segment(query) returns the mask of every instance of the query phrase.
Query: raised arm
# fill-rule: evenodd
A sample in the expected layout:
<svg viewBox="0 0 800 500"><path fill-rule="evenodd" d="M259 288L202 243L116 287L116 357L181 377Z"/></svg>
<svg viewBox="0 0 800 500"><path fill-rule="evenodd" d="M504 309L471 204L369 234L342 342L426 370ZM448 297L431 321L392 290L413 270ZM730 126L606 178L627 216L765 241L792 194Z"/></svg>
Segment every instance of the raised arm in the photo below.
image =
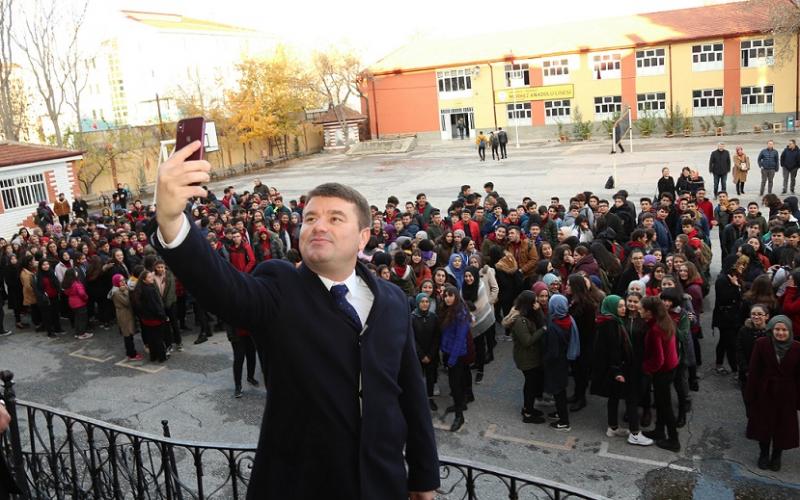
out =
<svg viewBox="0 0 800 500"><path fill-rule="evenodd" d="M260 331L277 310L280 295L278 275L283 268L279 265L261 266L252 276L239 272L214 251L195 226L190 223L184 212L188 198L207 195L206 191L196 184L208 182L210 165L204 161L185 161L201 144L198 140L175 153L159 167L157 190L157 233L149 235L151 243L192 296L207 310L218 315L226 322L233 325Z"/></svg>

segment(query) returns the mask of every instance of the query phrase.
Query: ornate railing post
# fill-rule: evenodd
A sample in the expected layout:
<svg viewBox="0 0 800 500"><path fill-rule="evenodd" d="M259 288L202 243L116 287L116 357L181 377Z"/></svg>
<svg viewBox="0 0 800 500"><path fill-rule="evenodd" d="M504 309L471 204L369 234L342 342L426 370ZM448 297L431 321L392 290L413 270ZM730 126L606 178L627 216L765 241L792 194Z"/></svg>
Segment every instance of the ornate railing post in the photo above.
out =
<svg viewBox="0 0 800 500"><path fill-rule="evenodd" d="M164 464L167 493L168 499L171 499L173 494L177 500L182 500L183 498L178 475L177 467L172 444L164 443L164 447L162 459L162 464ZM171 434L168 423L168 420L162 420L163 437L171 438ZM170 490L174 488L174 492Z"/></svg>
<svg viewBox="0 0 800 500"><path fill-rule="evenodd" d="M9 371L2 371L0 374L0 379L3 383L3 398L6 403L6 408L12 418L8 431L13 456L12 459L12 471L20 489L22 490L22 498L26 499L30 498L27 479L27 473L25 469L16 410L16 397L14 389L13 373Z"/></svg>

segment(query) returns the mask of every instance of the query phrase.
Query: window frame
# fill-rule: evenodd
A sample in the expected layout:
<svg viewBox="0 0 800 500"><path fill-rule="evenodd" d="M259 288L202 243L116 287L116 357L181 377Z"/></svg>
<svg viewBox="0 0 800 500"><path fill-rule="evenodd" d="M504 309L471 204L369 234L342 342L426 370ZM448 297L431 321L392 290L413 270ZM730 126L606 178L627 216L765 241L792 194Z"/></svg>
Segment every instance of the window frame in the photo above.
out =
<svg viewBox="0 0 800 500"><path fill-rule="evenodd" d="M504 69L504 75L506 86L506 88L517 88L530 86L530 68L528 63L517 63L513 64L505 64Z"/></svg>
<svg viewBox="0 0 800 500"><path fill-rule="evenodd" d="M594 80L621 79L621 66L622 56L621 52L618 51L614 52L609 52L593 53L591 62L592 64L592 77ZM608 66L609 62L612 67L610 70ZM603 65L607 66L603 70Z"/></svg>
<svg viewBox="0 0 800 500"><path fill-rule="evenodd" d="M550 84L569 83L571 77L570 76L571 66L569 57L563 56L565 57L555 57L542 60L541 63L543 79L543 84L547 85Z"/></svg>
<svg viewBox="0 0 800 500"><path fill-rule="evenodd" d="M666 117L666 92L646 92L644 93L637 93L637 110L638 116L642 116L644 114L649 114L655 117Z"/></svg>
<svg viewBox="0 0 800 500"><path fill-rule="evenodd" d="M644 47L635 51L636 71L637 77L642 76L663 75L665 72L666 58L666 49L663 47Z"/></svg>
<svg viewBox="0 0 800 500"><path fill-rule="evenodd" d="M744 40L740 41L740 63L742 68L753 68L769 66L774 66L774 55L775 47L774 38L768 37L759 38ZM758 54L763 51L763 55Z"/></svg>
<svg viewBox="0 0 800 500"><path fill-rule="evenodd" d="M518 102L516 103L508 103L506 106L506 115L509 126L532 126L532 102Z"/></svg>
<svg viewBox="0 0 800 500"><path fill-rule="evenodd" d="M610 95L608 96L594 96L594 116L595 120L600 121L612 118L616 112L622 113L622 95Z"/></svg>
<svg viewBox="0 0 800 500"><path fill-rule="evenodd" d="M774 101L775 95L774 84L769 84L765 85L740 87L740 95L741 113L743 114L774 113ZM758 92L753 91L758 90Z"/></svg>
<svg viewBox="0 0 800 500"><path fill-rule="evenodd" d="M709 89L694 89L692 92L692 116L698 117L705 116L719 116L724 114L724 88L711 88Z"/></svg>
<svg viewBox="0 0 800 500"><path fill-rule="evenodd" d="M571 99L559 99L555 100L544 101L545 119L545 124L572 123L571 108Z"/></svg>
<svg viewBox="0 0 800 500"><path fill-rule="evenodd" d="M4 210L25 209L36 206L41 200L48 201L44 173L38 173L36 174L29 174L13 177L0 178L0 196L2 199Z"/></svg>
<svg viewBox="0 0 800 500"><path fill-rule="evenodd" d="M715 71L724 69L724 42L711 42L698 44L691 47L692 61L692 71L696 72L707 71Z"/></svg>
<svg viewBox="0 0 800 500"><path fill-rule="evenodd" d="M451 69L441 70L436 72L437 86L437 93L440 98L449 99L468 97L472 97L472 69L468 68Z"/></svg>

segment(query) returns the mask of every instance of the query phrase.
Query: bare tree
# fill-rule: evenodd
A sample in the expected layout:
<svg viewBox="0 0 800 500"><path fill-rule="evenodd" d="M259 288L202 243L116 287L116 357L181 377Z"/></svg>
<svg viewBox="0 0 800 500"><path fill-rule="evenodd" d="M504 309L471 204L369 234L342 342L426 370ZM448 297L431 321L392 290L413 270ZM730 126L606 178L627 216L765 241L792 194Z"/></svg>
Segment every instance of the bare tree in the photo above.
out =
<svg viewBox="0 0 800 500"><path fill-rule="evenodd" d="M92 58L85 55L82 51L79 42L78 34L80 27L83 23L87 12L89 0L84 0L83 7L77 10L74 17L75 21L75 35L71 40L71 44L67 49L61 61L61 71L67 76L66 80L67 94L65 98L67 103L75 114L77 127L76 132L82 132L81 113L81 96L87 84Z"/></svg>
<svg viewBox="0 0 800 500"><path fill-rule="evenodd" d="M343 133L343 139L346 147L349 143L349 128L347 122L347 116L344 108L352 95L362 96L359 83L361 79L362 69L360 60L353 52L344 52L334 49L326 53L319 52L315 54L313 58L315 70L319 85L317 89L327 101L334 113Z"/></svg>
<svg viewBox="0 0 800 500"><path fill-rule="evenodd" d="M745 11L765 12L768 17L769 28L765 32L774 35L774 64L779 67L794 58L794 54L797 44L796 36L800 30L800 1L794 0L777 2L773 0L749 0L749 8Z"/></svg>
<svg viewBox="0 0 800 500"><path fill-rule="evenodd" d="M13 0L0 0L0 121L2 125L3 136L8 140L18 141L22 120L16 113L17 109L14 105L14 76L12 72L14 67L12 47L13 11L14 7Z"/></svg>
<svg viewBox="0 0 800 500"><path fill-rule="evenodd" d="M67 54L76 49L78 35L85 19L86 3L81 11L66 12L59 9L63 4L54 0L33 0L24 13L25 23L23 36L14 40L26 56L33 74L37 90L43 101L54 130L55 142L60 146L65 145L59 120L68 92L67 85L70 80L69 67Z"/></svg>

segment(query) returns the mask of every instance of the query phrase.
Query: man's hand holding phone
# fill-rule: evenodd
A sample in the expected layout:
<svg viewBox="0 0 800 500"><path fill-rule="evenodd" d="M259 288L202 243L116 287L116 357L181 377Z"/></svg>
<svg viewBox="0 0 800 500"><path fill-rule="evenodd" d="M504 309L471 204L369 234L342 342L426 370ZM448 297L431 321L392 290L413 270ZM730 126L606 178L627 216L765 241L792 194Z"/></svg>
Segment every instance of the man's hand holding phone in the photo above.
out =
<svg viewBox="0 0 800 500"><path fill-rule="evenodd" d="M210 163L204 160L186 161L190 156L203 146L199 139L174 152L172 156L159 167L157 183L157 197L155 201L157 206L157 220L161 234L167 244L172 242L178 234L183 220L183 211L186 206L187 200L193 197L205 197L208 193L200 186L210 181Z"/></svg>

